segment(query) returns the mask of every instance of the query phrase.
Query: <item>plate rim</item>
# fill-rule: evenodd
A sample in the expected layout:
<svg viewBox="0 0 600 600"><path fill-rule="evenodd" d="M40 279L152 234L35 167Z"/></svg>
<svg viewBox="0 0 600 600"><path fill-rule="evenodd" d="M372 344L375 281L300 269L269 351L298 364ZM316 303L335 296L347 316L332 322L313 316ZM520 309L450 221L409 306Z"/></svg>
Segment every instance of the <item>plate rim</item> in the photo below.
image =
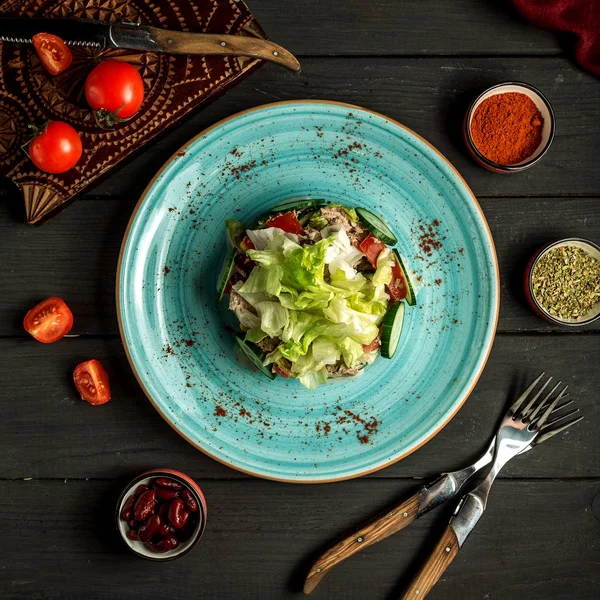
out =
<svg viewBox="0 0 600 600"><path fill-rule="evenodd" d="M117 263L115 293L118 325L121 340L130 367L143 392L156 411L173 430L195 448L212 459L239 472L258 478L286 483L303 484L321 484L356 479L384 469L404 459L430 441L453 419L469 397L480 378L489 358L496 337L500 306L500 275L496 249L489 225L477 198L466 181L449 159L423 137L407 126L379 112L353 104L329 100L307 99L298 99L262 104L233 114L207 127L187 141L170 156L152 178L141 194L132 212L123 236ZM466 189L483 222L492 254L495 277L496 298L491 335L484 357L470 387L466 390L454 409L441 424L417 445L386 463L348 475L326 479L309 479L278 477L257 472L247 469L216 456L191 439L171 422L155 402L145 385L134 363L124 331L120 298L121 293L120 284L124 253L131 229L143 202L156 181L169 166L190 146L203 136L234 119L259 111L281 106L297 105L299 104L315 104L335 106L369 113L384 120L416 137L438 156L454 174Z"/></svg>

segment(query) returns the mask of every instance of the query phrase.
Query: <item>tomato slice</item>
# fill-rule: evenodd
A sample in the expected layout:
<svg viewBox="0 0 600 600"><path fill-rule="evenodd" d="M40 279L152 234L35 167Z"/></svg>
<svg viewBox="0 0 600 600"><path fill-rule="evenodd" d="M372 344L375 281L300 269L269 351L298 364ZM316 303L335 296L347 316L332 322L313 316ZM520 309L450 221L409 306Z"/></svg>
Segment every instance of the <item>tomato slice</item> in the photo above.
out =
<svg viewBox="0 0 600 600"><path fill-rule="evenodd" d="M291 377L292 373L286 368L281 366L276 363L274 363L272 367L273 372L277 373L278 374L282 377L287 379Z"/></svg>
<svg viewBox="0 0 600 600"><path fill-rule="evenodd" d="M39 342L46 343L52 343L62 338L71 330L73 323L73 317L72 313L66 304L62 299L55 297L50 297L36 305L35 307L28 311L24 318L23 325L26 331Z"/></svg>
<svg viewBox="0 0 600 600"><path fill-rule="evenodd" d="M111 399L111 395L109 378L107 373L99 361L94 359L81 363L75 368L73 376L76 387L82 399L93 405L99 405L104 404Z"/></svg>
<svg viewBox="0 0 600 600"><path fill-rule="evenodd" d="M375 269L377 265L377 259L379 255L387 246L372 234L370 234L360 243L359 248L366 256L369 261Z"/></svg>
<svg viewBox="0 0 600 600"><path fill-rule="evenodd" d="M395 262L392 268L392 278L390 283L387 287L392 300L395 301L399 301L407 297L408 291L408 287L403 273L399 265Z"/></svg>
<svg viewBox="0 0 600 600"><path fill-rule="evenodd" d="M249 236L245 236L240 244L241 249L245 252L248 250L255 249L255 247L250 237Z"/></svg>
<svg viewBox="0 0 600 600"><path fill-rule="evenodd" d="M369 353L374 351L378 349L381 345L380 335L376 335L378 336L369 344L365 345L363 345L363 349L364 353Z"/></svg>
<svg viewBox="0 0 600 600"><path fill-rule="evenodd" d="M297 234L303 234L303 229L298 219L295 211L290 211L268 220L266 224L271 227L276 227L288 233Z"/></svg>
<svg viewBox="0 0 600 600"><path fill-rule="evenodd" d="M53 76L65 71L72 64L72 55L68 47L62 39L52 34L44 33L39 33L34 35L32 39L34 47L43 66Z"/></svg>

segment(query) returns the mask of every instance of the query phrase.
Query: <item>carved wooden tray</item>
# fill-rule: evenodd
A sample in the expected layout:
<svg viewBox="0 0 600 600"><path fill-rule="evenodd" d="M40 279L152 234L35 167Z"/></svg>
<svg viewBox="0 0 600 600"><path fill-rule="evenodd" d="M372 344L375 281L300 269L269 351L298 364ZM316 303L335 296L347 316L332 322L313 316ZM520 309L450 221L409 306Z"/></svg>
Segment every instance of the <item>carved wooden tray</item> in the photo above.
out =
<svg viewBox="0 0 600 600"><path fill-rule="evenodd" d="M72 47L73 63L68 70L53 78L43 69L31 44L0 43L0 175L8 176L22 192L28 224L41 224L62 209L90 184L186 115L222 93L261 64L259 60L242 57L179 56L122 50ZM0 12L20 16L70 17L103 20L140 22L167 29L200 32L236 34L267 38L243 1L229 0L10 0L0 5ZM145 83L146 97L139 114L109 132L98 128L83 96L83 83L87 74L99 59L115 58L129 62L139 69ZM20 147L30 138L28 123L40 125L49 120L63 120L74 126L81 135L84 153L77 166L66 174L52 175L37 170Z"/></svg>

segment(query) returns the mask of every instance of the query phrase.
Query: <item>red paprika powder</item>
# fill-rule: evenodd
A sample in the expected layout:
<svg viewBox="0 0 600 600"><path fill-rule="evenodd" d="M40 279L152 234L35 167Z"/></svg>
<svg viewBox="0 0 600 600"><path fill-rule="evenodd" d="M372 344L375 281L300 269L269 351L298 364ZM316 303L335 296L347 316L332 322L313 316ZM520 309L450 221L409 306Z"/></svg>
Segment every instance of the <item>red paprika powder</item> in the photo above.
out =
<svg viewBox="0 0 600 600"><path fill-rule="evenodd" d="M492 96L484 100L476 109L473 115L470 126L470 134L473 142L481 154L493 162L503 165L512 165L522 162L532 155L541 143L544 120L535 103L526 94L510 92Z"/></svg>

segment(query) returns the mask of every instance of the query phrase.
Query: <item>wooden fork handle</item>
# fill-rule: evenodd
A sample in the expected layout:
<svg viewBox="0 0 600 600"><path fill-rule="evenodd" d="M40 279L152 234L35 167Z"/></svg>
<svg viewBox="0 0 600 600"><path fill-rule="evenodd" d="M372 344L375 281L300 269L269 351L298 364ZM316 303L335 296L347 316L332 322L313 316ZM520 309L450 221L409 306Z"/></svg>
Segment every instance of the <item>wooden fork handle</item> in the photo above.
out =
<svg viewBox="0 0 600 600"><path fill-rule="evenodd" d="M311 568L304 584L304 592L309 595L322 579L333 567L362 549L374 544L406 527L417 518L419 507L419 491L398 506L362 528L356 533L339 542L320 556Z"/></svg>
<svg viewBox="0 0 600 600"><path fill-rule="evenodd" d="M428 594L451 563L457 554L459 549L459 544L455 532L449 524L444 533L428 559L403 595L401 600L421 600Z"/></svg>

